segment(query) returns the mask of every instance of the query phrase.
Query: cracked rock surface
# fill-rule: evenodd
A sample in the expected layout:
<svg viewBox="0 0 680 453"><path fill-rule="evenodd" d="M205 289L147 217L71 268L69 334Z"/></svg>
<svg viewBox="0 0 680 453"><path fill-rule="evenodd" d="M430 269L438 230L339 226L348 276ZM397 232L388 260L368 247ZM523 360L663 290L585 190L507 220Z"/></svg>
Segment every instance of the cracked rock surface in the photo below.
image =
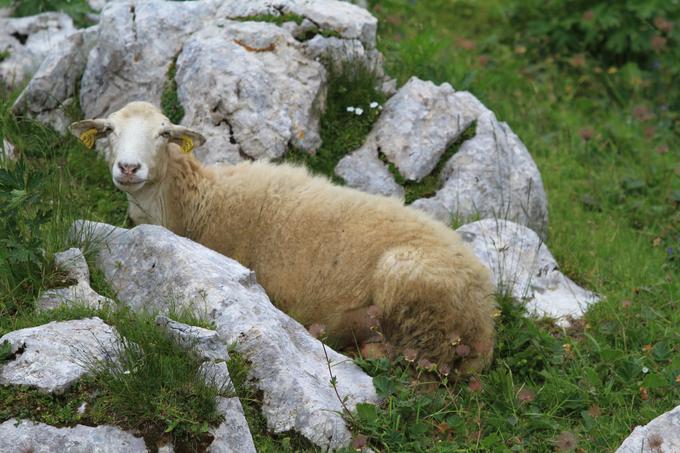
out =
<svg viewBox="0 0 680 453"><path fill-rule="evenodd" d="M214 6L206 2L138 1L112 2L107 4L101 13L96 44L90 52L81 84L80 101L86 118L105 116L134 100L147 100L158 106L170 66L182 47L184 40L190 35L203 27L204 21L215 14Z"/></svg>
<svg viewBox="0 0 680 453"><path fill-rule="evenodd" d="M177 63L178 96L186 111L182 124L202 131L208 142L195 153L205 163L221 162L236 163L245 158L259 159L282 157L289 145L312 153L320 146L319 123L325 102L325 84L326 72L321 64L308 58L301 52L299 43L285 29L269 23L225 21L219 24L206 27L186 41Z"/></svg>
<svg viewBox="0 0 680 453"><path fill-rule="evenodd" d="M15 356L0 366L0 385L26 385L48 392L61 393L87 373L87 365L93 361L105 358L118 342L118 336L114 328L110 327L97 317L85 319L50 323L35 327L18 330L7 334L0 338L0 344L7 340L11 346L11 353Z"/></svg>
<svg viewBox="0 0 680 453"><path fill-rule="evenodd" d="M196 308L208 314L223 342L236 344L236 350L251 363L250 378L255 386L263 392L263 413L272 432L297 431L320 447L336 449L350 444L351 435L341 415L343 409L331 385L323 344L311 336L303 326L273 306L252 272L235 261L158 226L142 225L129 230L92 222L77 222L73 228L73 236L101 244L96 262L117 294L119 300L135 310L156 309L167 312L170 304ZM372 379L348 358L326 347L338 385L338 391L352 410L359 402L378 402Z"/></svg>
<svg viewBox="0 0 680 453"><path fill-rule="evenodd" d="M476 118L476 135L462 144L456 154L451 157L441 174L442 186L432 198L422 198L414 202L411 206L424 210L446 223L450 224L453 218L485 218L509 220L527 226L545 239L547 234L548 222L547 199L539 170L525 146L507 124L498 121L493 113L487 110Z"/></svg>
<svg viewBox="0 0 680 453"><path fill-rule="evenodd" d="M569 326L569 318L580 318L590 304L599 301L599 296L580 287L560 272L558 264L542 240L531 229L515 223L503 220L485 219L461 227L456 230L471 247L476 256L491 270L494 280L501 291L509 292L516 299L524 302L530 314L556 318L558 325Z"/></svg>

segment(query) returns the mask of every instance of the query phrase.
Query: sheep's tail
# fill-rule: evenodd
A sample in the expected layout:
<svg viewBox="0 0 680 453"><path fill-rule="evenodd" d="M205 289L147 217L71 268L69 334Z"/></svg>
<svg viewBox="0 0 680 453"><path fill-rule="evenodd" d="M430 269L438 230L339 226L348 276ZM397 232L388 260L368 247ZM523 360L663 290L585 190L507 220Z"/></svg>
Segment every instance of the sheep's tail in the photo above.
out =
<svg viewBox="0 0 680 453"><path fill-rule="evenodd" d="M387 340L399 353L416 354L418 359L424 358L441 366L446 365L465 373L481 370L491 362L494 339L494 319L495 307L491 282L488 270L481 265L471 252L446 249L423 249L412 247L399 247L390 250L383 255L376 269L374 302L381 310L381 329Z"/></svg>

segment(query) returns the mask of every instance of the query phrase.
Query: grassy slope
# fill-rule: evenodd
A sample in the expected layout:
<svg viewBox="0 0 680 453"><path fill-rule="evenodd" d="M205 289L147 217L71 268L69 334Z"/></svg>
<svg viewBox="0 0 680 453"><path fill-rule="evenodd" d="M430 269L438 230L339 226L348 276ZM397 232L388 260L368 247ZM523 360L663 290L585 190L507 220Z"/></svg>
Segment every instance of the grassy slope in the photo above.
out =
<svg viewBox="0 0 680 453"><path fill-rule="evenodd" d="M449 81L458 89L471 90L524 140L540 168L549 200L550 226L548 245L565 272L578 282L602 294L606 299L589 312L582 326L567 333L528 328L505 308L500 328L498 360L487 374L481 377L482 391L474 396L464 393L449 401L460 420L479 420L479 427L472 424L437 426L446 433L452 427L451 449L474 450L484 445L500 452L499 442L515 451L546 451L556 440L569 441L561 432L572 432L585 451L612 451L628 433L631 427L675 406L679 400L680 350L678 260L678 237L679 215L675 198L679 185L677 154L657 152L665 146L677 150L678 138L671 131L663 110L636 91L627 74L598 72L593 62L581 68L564 67L555 57L536 62L526 57L525 49L500 42L500 29L512 27L498 2L471 3L432 0L427 3L387 0L373 6L382 24L380 47L385 52L389 72L403 82L413 75L438 82ZM641 105L655 113L653 120L639 121L633 115L634 108ZM516 396L521 388L531 388L532 403L521 403ZM383 442L392 449L400 449L397 443ZM590 141L581 137L593 131ZM533 354L530 350L545 341Z"/></svg>
<svg viewBox="0 0 680 453"><path fill-rule="evenodd" d="M513 27L494 0L481 5L443 0L428 0L427 7L407 0L385 0L372 8L381 21L380 46L386 56L388 71L402 83L412 75L472 91L522 138L539 165L549 198L550 226L548 245L569 277L605 296L605 300L589 312L584 322L568 332L557 331L547 323L524 319L514 304L503 300L496 361L490 370L474 379L455 382L419 371L406 362L360 361L376 378L376 384L387 400L381 407L362 406L354 422L358 438L383 451L540 451L569 447L574 440L586 451L612 451L635 425L675 406L680 398L679 328L680 324L678 270L678 229L678 209L673 199L678 188L677 156L656 152L662 144L677 150L678 141L661 109L635 90L626 73L595 72L594 63L578 68L564 66L559 59L530 60L521 48L500 41L500 31ZM41 204L53 207L48 222L39 228L48 263L37 272L16 276L0 275L0 333L41 321L30 312L32 298L41 287L53 285L60 279L49 266L49 256L67 245L65 230L72 219L83 217L123 224L125 199L111 187L107 169L81 146L28 123L17 125L6 113L11 95L4 95L1 129L27 156L29 168L42 175ZM342 86L329 100L330 115L325 118L325 146L314 158L292 155L318 171L328 173L345 148L356 147L373 119L348 116L344 106L365 106L372 100L366 88L350 93ZM263 451L299 449L305 445L293 436L266 437L262 420L251 414L256 440ZM643 104L655 114L652 120L637 121L632 109ZM257 395L248 392L248 398L256 407ZM648 139L644 131L652 125L655 129ZM30 205L23 220L31 222ZM79 313L57 314L67 319Z"/></svg>

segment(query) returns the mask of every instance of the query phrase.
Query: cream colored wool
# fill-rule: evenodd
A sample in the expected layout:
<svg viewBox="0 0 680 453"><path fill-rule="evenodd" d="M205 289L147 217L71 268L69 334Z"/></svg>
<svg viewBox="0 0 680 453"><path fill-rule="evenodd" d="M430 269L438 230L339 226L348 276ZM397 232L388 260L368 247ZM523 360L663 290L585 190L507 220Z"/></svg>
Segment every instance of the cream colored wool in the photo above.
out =
<svg viewBox="0 0 680 453"><path fill-rule="evenodd" d="M278 307L305 325L319 323L325 326L332 344L336 346L350 346L371 338L369 307L378 305L381 331L399 353L410 347L422 358L466 372L479 370L489 363L492 354L494 333L493 316L495 309L490 274L454 231L420 212L402 205L399 201L335 185L325 178L311 175L303 168L257 161L230 166L205 167L190 154L182 154L177 146L169 142L164 151L155 154L154 172L142 188L128 195L132 222L159 224L236 260L256 272L257 279Z"/></svg>

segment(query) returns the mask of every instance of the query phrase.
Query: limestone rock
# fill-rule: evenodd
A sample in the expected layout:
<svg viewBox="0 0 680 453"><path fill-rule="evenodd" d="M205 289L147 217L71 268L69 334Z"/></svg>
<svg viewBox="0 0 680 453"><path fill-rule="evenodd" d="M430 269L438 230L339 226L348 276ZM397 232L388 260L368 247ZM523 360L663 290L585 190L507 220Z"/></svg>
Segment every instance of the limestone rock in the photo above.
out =
<svg viewBox="0 0 680 453"><path fill-rule="evenodd" d="M90 276L86 261L79 248L71 248L64 252L55 254L55 264L57 268L63 271L67 274L67 278L76 282L75 284L64 288L50 289L43 292L35 305L40 309L45 310L55 309L60 306L65 305L81 304L96 309L100 309L113 306L115 302L108 298L100 295L91 288L90 283Z"/></svg>
<svg viewBox="0 0 680 453"><path fill-rule="evenodd" d="M15 148L13 144L5 138L3 138L2 143L2 151L0 154L0 159L16 160Z"/></svg>
<svg viewBox="0 0 680 453"><path fill-rule="evenodd" d="M27 385L47 392L62 393L88 371L87 367L92 361L102 359L113 350L119 338L115 330L97 317L85 319L60 322L52 322L44 325L11 332L0 338L0 344L7 340L11 345L11 352L15 355L13 359L0 366L0 384Z"/></svg>
<svg viewBox="0 0 680 453"><path fill-rule="evenodd" d="M18 18L0 18L0 52L6 52L7 56L0 62L0 82L8 86L16 86L28 78L39 66L46 56L58 49L64 39L75 31L72 19L65 13L48 12L33 16Z"/></svg>
<svg viewBox="0 0 680 453"><path fill-rule="evenodd" d="M231 398L218 397L218 410L224 417L224 421L216 428L211 429L210 433L215 438L207 450L208 453L255 453L256 451L248 425L239 399L235 397Z"/></svg>
<svg viewBox="0 0 680 453"><path fill-rule="evenodd" d="M569 325L568 317L580 318L590 304L599 301L599 296L580 287L560 272L559 267L551 253L535 232L524 226L505 220L485 219L460 227L457 231L470 246L482 263L488 266L500 291L508 292L518 300L525 302L528 313L556 318L558 325Z"/></svg>
<svg viewBox="0 0 680 453"><path fill-rule="evenodd" d="M144 100L159 106L168 71L187 37L204 26L204 21L215 14L214 6L209 2L180 2L153 0L128 0L108 3L101 12L96 46L90 52L81 85L80 100L86 118L104 116L122 107L132 100Z"/></svg>
<svg viewBox="0 0 680 453"><path fill-rule="evenodd" d="M229 356L227 350L227 346L220 338L216 331L211 330L178 322L161 315L156 317L156 324L161 327L177 341L185 346L190 347L196 351L200 356L206 360L221 361L229 361Z"/></svg>
<svg viewBox="0 0 680 453"><path fill-rule="evenodd" d="M319 121L325 102L325 71L322 65L304 56L297 41L284 29L268 23L225 21L212 26L207 26L187 40L177 61L178 97L186 112L182 124L199 130L207 137L207 143L197 151L197 157L206 163L221 162L235 163L246 157L257 159L282 157L289 145L312 153L320 146Z"/></svg>
<svg viewBox="0 0 680 453"><path fill-rule="evenodd" d="M342 158L339 162L334 171L336 175L343 179L348 186L360 189L367 192L387 196L392 196L400 198L404 198L404 189L396 182L394 177L385 164L379 159L377 154L370 149L364 148Z"/></svg>
<svg viewBox="0 0 680 453"><path fill-rule="evenodd" d="M72 428L59 428L41 423L36 423L31 421L10 419L0 425L0 452L65 453L144 453L148 451L143 440L112 426L100 426L94 427L78 425Z"/></svg>
<svg viewBox="0 0 680 453"><path fill-rule="evenodd" d="M176 305L198 308L209 315L224 343L235 342L237 351L251 363L250 379L263 393L263 412L271 430L278 433L294 429L321 447L338 448L349 444L351 436L341 416L342 407L332 387L322 344L310 336L304 327L273 306L262 288L257 284L253 273L236 262L187 239L179 237L159 226L144 225L128 230L91 222L77 222L73 229L74 236L101 244L96 263L116 292L119 300L136 310L151 309L167 311L170 301ZM341 397L346 398L346 405L352 410L358 402L374 402L378 400L371 378L346 357L326 347Z"/></svg>
<svg viewBox="0 0 680 453"><path fill-rule="evenodd" d="M75 101L76 89L85 68L88 53L94 45L97 34L97 26L75 32L63 40L59 46L44 59L31 80L14 103L13 110L15 114L27 114L63 133L71 121L66 112L68 106Z"/></svg>
<svg viewBox="0 0 680 453"><path fill-rule="evenodd" d="M670 411L665 413L654 419L646 425L636 427L631 434L616 451L616 453L672 453L680 451L680 406L678 406Z"/></svg>
<svg viewBox="0 0 680 453"><path fill-rule="evenodd" d="M547 232L547 200L539 170L524 145L505 123L498 122L492 112L486 110L477 119L475 136L462 144L458 151L447 163L441 175L443 186L434 197L418 200L411 206L427 211L446 223L450 223L453 218L495 218L513 221L527 226L545 239Z"/></svg>
<svg viewBox="0 0 680 453"><path fill-rule="evenodd" d="M359 39L369 50L376 47L377 19L364 9L352 4L334 0L242 0L236 1L224 2L218 14L225 17L234 18L244 18L257 15L273 15L292 14L304 17L322 30L336 33L343 39Z"/></svg>
<svg viewBox="0 0 680 453"><path fill-rule="evenodd" d="M485 108L477 99L465 92L458 93L447 83L437 86L431 82L426 82L413 77L391 98L385 103L383 112L360 150L367 150L376 155L381 153L394 164L402 176L408 181L419 181L432 172L449 145L455 142Z"/></svg>

